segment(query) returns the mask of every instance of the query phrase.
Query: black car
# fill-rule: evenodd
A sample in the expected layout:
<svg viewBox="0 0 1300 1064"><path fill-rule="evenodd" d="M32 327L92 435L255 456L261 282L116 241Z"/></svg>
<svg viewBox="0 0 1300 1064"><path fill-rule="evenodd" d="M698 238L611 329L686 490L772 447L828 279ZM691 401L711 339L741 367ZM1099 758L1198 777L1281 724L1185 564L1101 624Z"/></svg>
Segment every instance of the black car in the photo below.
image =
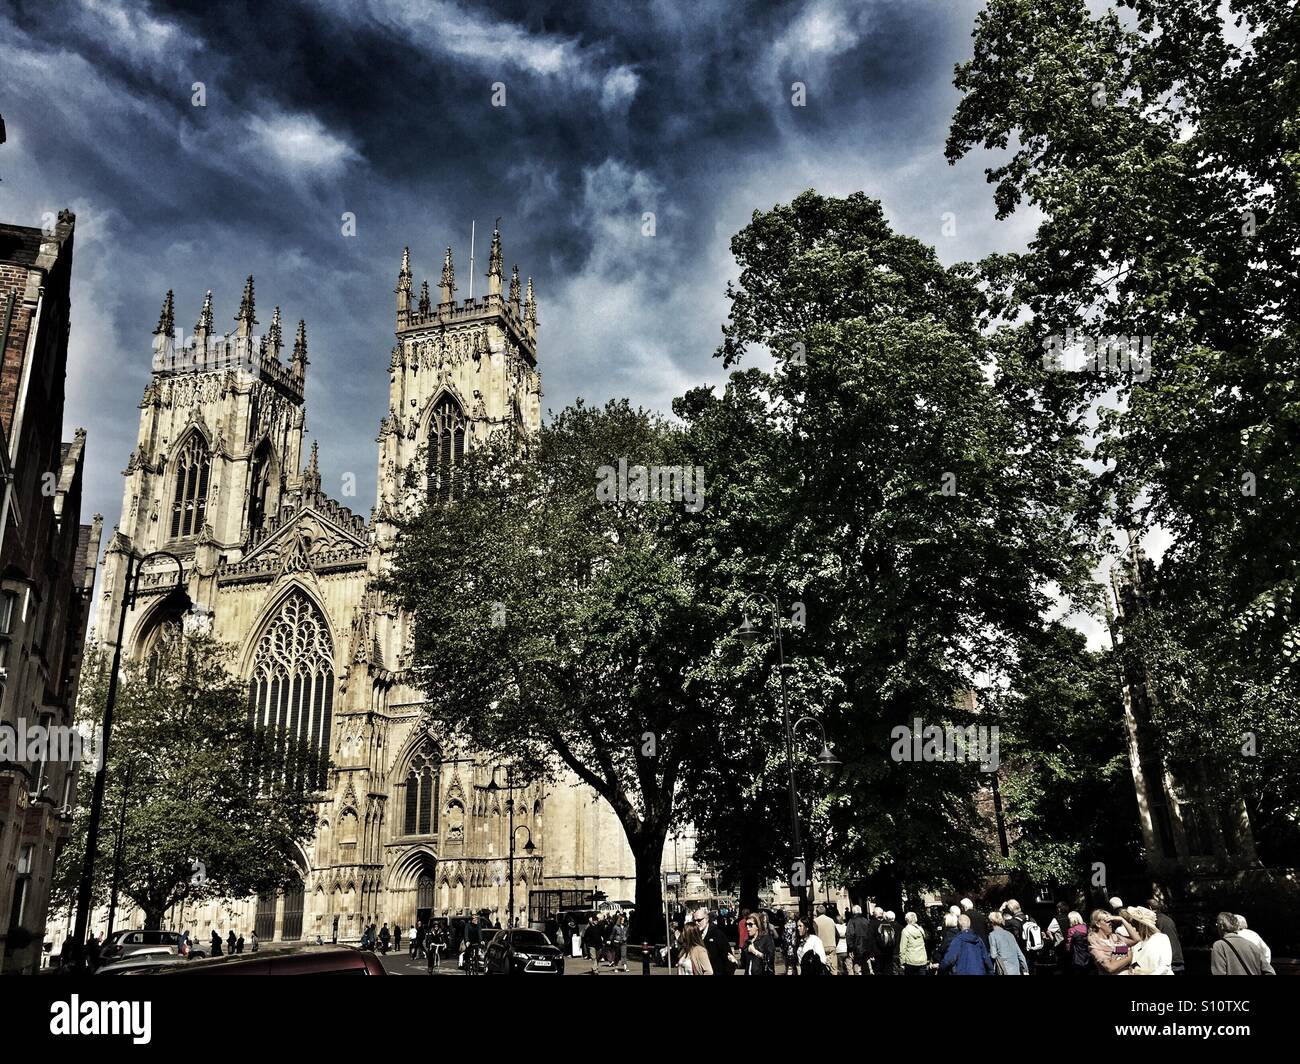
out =
<svg viewBox="0 0 1300 1064"><path fill-rule="evenodd" d="M542 932L525 928L516 928L497 932L488 945L486 952L486 974L541 974L562 975L564 970L564 954Z"/></svg>

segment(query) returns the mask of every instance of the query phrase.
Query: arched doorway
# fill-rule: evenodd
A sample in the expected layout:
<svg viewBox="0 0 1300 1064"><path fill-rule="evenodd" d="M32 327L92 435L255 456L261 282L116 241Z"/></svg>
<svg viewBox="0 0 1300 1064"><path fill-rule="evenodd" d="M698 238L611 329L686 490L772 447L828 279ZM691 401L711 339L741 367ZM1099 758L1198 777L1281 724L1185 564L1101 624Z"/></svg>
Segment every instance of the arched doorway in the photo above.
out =
<svg viewBox="0 0 1300 1064"><path fill-rule="evenodd" d="M295 941L301 939L302 935L305 892L303 883L298 882L286 890L284 896L284 909L281 939L287 941Z"/></svg>
<svg viewBox="0 0 1300 1064"><path fill-rule="evenodd" d="M433 875L426 871L421 873L417 880L416 916L419 923L427 927L433 915L435 906L435 884Z"/></svg>

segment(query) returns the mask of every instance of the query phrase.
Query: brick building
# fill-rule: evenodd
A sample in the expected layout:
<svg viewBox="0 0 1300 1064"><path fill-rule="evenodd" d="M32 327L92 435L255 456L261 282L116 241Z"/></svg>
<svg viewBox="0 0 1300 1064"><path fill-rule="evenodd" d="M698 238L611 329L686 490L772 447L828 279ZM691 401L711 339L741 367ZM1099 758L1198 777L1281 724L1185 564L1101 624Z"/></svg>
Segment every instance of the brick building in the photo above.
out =
<svg viewBox="0 0 1300 1064"><path fill-rule="evenodd" d="M30 971L39 966L54 860L69 828L77 765L29 745L34 729L71 728L100 535L100 519L80 525L85 433L78 429L70 443L63 440L64 382L66 373L74 215L64 210L45 230L0 223L0 474L4 484L0 509L0 765L0 971Z"/></svg>

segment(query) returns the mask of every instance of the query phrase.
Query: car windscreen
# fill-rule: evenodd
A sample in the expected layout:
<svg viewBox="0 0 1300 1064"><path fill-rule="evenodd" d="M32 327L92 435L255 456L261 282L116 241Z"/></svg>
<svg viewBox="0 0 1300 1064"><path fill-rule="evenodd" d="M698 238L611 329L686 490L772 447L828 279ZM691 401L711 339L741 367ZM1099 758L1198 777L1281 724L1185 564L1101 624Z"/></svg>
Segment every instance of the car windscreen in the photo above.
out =
<svg viewBox="0 0 1300 1064"><path fill-rule="evenodd" d="M523 948L552 945L550 941L542 932L529 930L519 930L514 933L513 944L515 948Z"/></svg>

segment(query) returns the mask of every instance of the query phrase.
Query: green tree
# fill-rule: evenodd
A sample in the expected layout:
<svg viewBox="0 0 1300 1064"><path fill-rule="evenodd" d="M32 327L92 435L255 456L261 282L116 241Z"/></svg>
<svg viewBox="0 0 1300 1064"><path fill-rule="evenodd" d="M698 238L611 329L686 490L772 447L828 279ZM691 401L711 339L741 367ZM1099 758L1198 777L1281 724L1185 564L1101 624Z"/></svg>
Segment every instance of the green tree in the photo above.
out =
<svg viewBox="0 0 1300 1064"><path fill-rule="evenodd" d="M315 835L315 790L328 767L310 748L250 724L246 688L229 670L227 650L211 639L161 638L148 663L126 663L118 686L92 903L107 903L120 830L120 894L142 910L146 929L160 928L167 909L178 903L242 897L287 886L300 878L303 849ZM74 828L56 866L54 895L63 904L74 905L84 860L93 766L83 765ZM102 721L108 684L109 656L93 645L89 650L80 699L80 716L93 729Z"/></svg>
<svg viewBox="0 0 1300 1064"><path fill-rule="evenodd" d="M1071 327L1093 336L1150 338L1150 379L1096 375L1073 382L1076 410L1114 387L1119 401L1100 410L1098 497L1116 526L1136 533L1162 528L1173 540L1152 575L1142 617L1129 619L1126 646L1150 680L1168 758L1208 768L1219 786L1247 795L1263 851L1288 864L1300 849L1299 702L1296 683L1300 660L1300 550L1294 532L1300 521L1300 406L1296 403L1300 267L1294 251L1300 231L1300 19L1294 6L1257 0L1127 0L1097 10L1079 0L990 0L975 27L974 59L956 70L961 98L946 151L953 162L980 146L999 152L987 174L1001 218L1027 203L1043 215L1028 252L986 262L985 279L1004 313L1024 313L1040 341Z"/></svg>
<svg viewBox="0 0 1300 1064"><path fill-rule="evenodd" d="M391 587L415 619L414 666L434 712L483 748L541 777L560 763L609 803L623 828L636 863L635 936L654 935L662 913L661 862L665 838L680 809L678 786L707 719L706 618L675 551L682 524L697 520L685 501L642 501L598 496L603 473L619 467L682 465L681 433L622 401L597 410L579 404L560 413L531 439L501 433L466 456L451 503L427 506L403 531Z"/></svg>
<svg viewBox="0 0 1300 1064"><path fill-rule="evenodd" d="M1041 403L1008 351L1026 343L1023 332L982 332L980 292L970 267L943 268L930 248L890 230L878 203L860 194L837 200L810 191L753 219L731 244L740 272L720 355L732 365L757 346L772 354L776 367L733 373L722 395L698 388L674 404L712 481L696 552L710 563L695 566L701 596L736 622L741 605L768 586L805 608L804 625L786 623L787 687L793 718L811 714L823 724L845 766L835 780L801 775L810 851L817 847L833 881L869 877L891 890L970 881L988 866L989 834L974 805L982 777L978 767L954 762L900 763L891 759L891 732L899 725L993 723L991 702L977 719L958 705L962 694L1007 671L1041 628L1053 586L1083 593L1089 582L1091 540L1078 515L1086 499L1083 428L1066 406ZM724 651L735 684L772 671L768 648L759 646L739 656ZM798 757L809 769L821 742L813 729L800 733ZM766 724L767 747L781 743L779 730ZM773 788L785 783L768 765Z"/></svg>

